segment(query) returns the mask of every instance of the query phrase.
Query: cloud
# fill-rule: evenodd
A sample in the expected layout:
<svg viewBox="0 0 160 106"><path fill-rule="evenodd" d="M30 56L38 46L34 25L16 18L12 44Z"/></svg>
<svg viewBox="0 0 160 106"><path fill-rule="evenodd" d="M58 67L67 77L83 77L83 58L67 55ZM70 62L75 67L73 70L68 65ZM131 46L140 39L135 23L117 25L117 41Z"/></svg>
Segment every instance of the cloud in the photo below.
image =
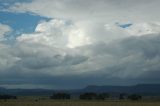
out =
<svg viewBox="0 0 160 106"><path fill-rule="evenodd" d="M104 43L100 43L88 45L83 46L75 48L57 48L52 46L35 44L28 42L21 42L17 41L17 43L13 48L8 47L2 50L0 59L1 63L1 84L6 84L10 83L17 86L20 84L32 85L36 85L42 87L60 88L63 87L70 88L86 86L86 85L91 84L108 84L128 84L140 82L142 83L151 82L157 82L158 76L154 73L159 73L158 68L159 70L160 53L159 48L160 34L155 35L153 34L139 37L135 36L123 39L117 42L113 42L109 44Z"/></svg>
<svg viewBox="0 0 160 106"><path fill-rule="evenodd" d="M4 40L5 34L6 34L12 31L12 28L7 25L1 24L0 22L0 39L1 41Z"/></svg>
<svg viewBox="0 0 160 106"><path fill-rule="evenodd" d="M87 55L90 56L89 61L87 61L86 65L84 63L83 66L86 66L84 69L87 69L87 67L92 70L87 70L83 72L90 74L88 75L95 75L93 74L94 72L96 77L97 75L97 78L108 79L115 79L115 80L119 78L119 82L117 82L118 84L125 79L125 83L129 82L133 80L139 82L146 83L147 81L150 82L157 82L157 78L154 74L149 75L149 73L153 72L154 73L158 73L160 72L156 69L159 69L159 52L159 47L155 45L160 44L159 39L159 34L157 35L150 35L139 37L133 37L127 38L121 41L116 43L112 43L109 45L101 44L87 48L84 51L90 50L90 54ZM145 80L147 79L151 79L149 80ZM149 78L151 77L152 79Z"/></svg>
<svg viewBox="0 0 160 106"><path fill-rule="evenodd" d="M90 0L85 1L83 0L60 0L62 1L54 0L48 0L44 2L44 0L34 0L30 2L17 2L8 8L8 11L15 12L29 12L54 19L57 19L69 21L73 23L76 27L78 27L77 31L72 31L74 34L71 41L72 43L79 42L81 45L81 42L85 42L84 38L89 37L86 39L90 39L86 42L88 42L92 43L89 41L96 42L111 42L118 39L130 36L135 35L151 34L153 32L157 32L158 29L159 31L159 22L160 16L157 12L158 9L159 11L159 5L158 7L159 1L157 0L152 1L146 0L148 1L142 0L133 0L135 1L127 0L122 1L110 0L100 0L102 1ZM125 31L119 28L112 24L118 23L133 23L134 25ZM81 37L79 41L78 39L78 42L74 36L78 33L82 33L80 35L76 35ZM106 26L111 27L113 27L109 30L106 30ZM72 47L72 44L68 44L68 46ZM153 14L148 14L148 12L152 13ZM110 30L114 28L114 31Z"/></svg>
<svg viewBox="0 0 160 106"><path fill-rule="evenodd" d="M143 19L148 20L148 18L150 22L151 17L153 20L157 20L157 16L158 18L159 16L157 13L158 8L159 10L159 5L158 7L159 1L157 0L152 1L146 0L133 0L135 1L129 0L118 1L114 0L100 0L102 1L90 0L85 1L83 0L66 0L68 1L62 0L61 1L55 0L33 0L32 2L24 3L20 3L18 2L14 5L9 8L10 11L22 12L26 12L27 11L39 14L44 16L53 17L63 18L79 20L87 19L87 17L89 21L91 17L93 19L99 19L105 20L112 19L110 20L119 19ZM148 12L152 13L153 14L148 14ZM147 16L149 17L144 17Z"/></svg>
<svg viewBox="0 0 160 106"><path fill-rule="evenodd" d="M106 30L111 31L109 32L116 33L123 34L124 37L131 36L142 36L152 34L156 34L160 33L160 23L158 22L151 22L149 23L145 22L143 23L136 23L128 24L114 23L106 24L105 26Z"/></svg>
<svg viewBox="0 0 160 106"><path fill-rule="evenodd" d="M90 44L90 38L86 36L84 32L79 28L72 24L68 23L67 22L67 21L62 20L58 19L54 19L47 22L45 21L38 24L35 30L35 33L31 34L24 34L16 39L20 42L24 42L37 43L51 46L58 47L68 47L73 48L78 46L82 46L88 44Z"/></svg>
<svg viewBox="0 0 160 106"><path fill-rule="evenodd" d="M144 35L151 34L155 33L156 34L160 32L160 23L158 22L154 22L156 23L139 23L135 24L127 29L127 32L131 35L140 36Z"/></svg>
<svg viewBox="0 0 160 106"><path fill-rule="evenodd" d="M160 20L157 10L159 10L159 1L157 0L151 1L147 0L126 0L122 1L108 0L103 0L99 1L93 0L89 0L85 1L81 0L60 0L62 1L54 0L35 0L26 3L20 2L22 3L17 2L8 8L7 11L14 12L31 12L35 14L50 17L50 20L39 22L33 33L25 33L17 37L15 42L13 45L0 43L0 68L0 84L8 87L10 83L12 87L22 87L21 84L24 86L34 87L36 86L40 87L63 88L71 88L80 87L92 84L104 85L107 84L128 84L152 82L159 82L159 77L156 75L159 74L160 50L159 46L160 42ZM0 35L4 36L9 30L3 30Z"/></svg>
<svg viewBox="0 0 160 106"><path fill-rule="evenodd" d="M1 74L6 72L4 71L11 67L14 66L19 59L19 58L12 55L12 48L10 46L0 43L0 52L1 50L0 55L0 68L1 66L0 71Z"/></svg>

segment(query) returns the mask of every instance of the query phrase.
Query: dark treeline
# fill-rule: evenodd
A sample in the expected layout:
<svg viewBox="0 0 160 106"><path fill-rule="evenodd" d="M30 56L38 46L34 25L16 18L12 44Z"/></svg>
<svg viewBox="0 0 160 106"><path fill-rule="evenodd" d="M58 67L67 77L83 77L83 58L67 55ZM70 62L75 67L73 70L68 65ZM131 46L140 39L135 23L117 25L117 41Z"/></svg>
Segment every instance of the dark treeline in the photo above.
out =
<svg viewBox="0 0 160 106"><path fill-rule="evenodd" d="M0 99L17 99L17 97L16 96L8 95L0 95Z"/></svg>
<svg viewBox="0 0 160 106"><path fill-rule="evenodd" d="M49 98L54 99L70 99L71 97L71 95L66 93L56 93L54 94Z"/></svg>
<svg viewBox="0 0 160 106"><path fill-rule="evenodd" d="M79 97L79 99L86 100L91 100L95 99L100 100L106 100L104 99L109 98L109 94L107 93L102 93L98 94L94 93L83 93L85 94L81 94Z"/></svg>
<svg viewBox="0 0 160 106"><path fill-rule="evenodd" d="M125 99L134 100L141 100L142 98L142 96L137 94L134 94L128 95L125 93L121 93L119 96L120 101L121 100Z"/></svg>
<svg viewBox="0 0 160 106"><path fill-rule="evenodd" d="M82 100L101 100L112 99L111 95L108 93L97 93L90 92L86 93L83 93L79 95L79 99ZM142 96L137 94L130 94L130 95L123 93L121 93L121 95L120 93L118 97L117 95L117 99L122 100L128 99L129 100L141 100L142 98ZM54 93L51 97L50 95L50 99L72 99L72 95L68 93Z"/></svg>
<svg viewBox="0 0 160 106"><path fill-rule="evenodd" d="M142 96L141 95L133 94L131 95L130 96L129 94L128 99L133 100L138 100L142 99Z"/></svg>
<svg viewBox="0 0 160 106"><path fill-rule="evenodd" d="M112 96L108 93L97 93L91 92L87 92L85 93L79 94L78 98L81 100L103 100L112 99ZM120 96L116 96L117 99L122 100L141 100L142 98L142 96L137 94L128 94L122 93L120 94L118 95ZM65 99L74 99L72 94L68 93L64 93L60 92L62 93L54 93L51 97L50 95L50 99L56 99L54 100L60 99L64 100ZM16 96L8 95L0 95L0 99L6 99L4 100L9 99L17 99L17 98Z"/></svg>

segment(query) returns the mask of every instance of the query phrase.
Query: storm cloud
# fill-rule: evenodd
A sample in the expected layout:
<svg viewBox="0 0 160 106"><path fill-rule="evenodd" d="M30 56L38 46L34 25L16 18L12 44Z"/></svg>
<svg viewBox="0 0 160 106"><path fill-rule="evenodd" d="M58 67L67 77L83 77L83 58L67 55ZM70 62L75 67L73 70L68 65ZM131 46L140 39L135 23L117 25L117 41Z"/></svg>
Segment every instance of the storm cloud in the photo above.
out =
<svg viewBox="0 0 160 106"><path fill-rule="evenodd" d="M39 15L51 18L48 20L43 20L39 22L33 33L24 33L16 37L14 43L12 44L6 40L0 42L0 85L5 87L22 88L38 88L36 87L45 88L78 88L93 84L96 85L128 85L140 83L159 83L160 79L158 75L160 74L160 32L160 16L157 11L160 9L158 0L125 0L121 1L113 0L102 0L98 1L94 0L67 0L34 0L29 2L16 2L0 11L4 11L16 13L27 13L29 12L35 15ZM11 30L10 26L0 24L0 38L5 39L5 34ZM125 25L129 25L126 27L121 27Z"/></svg>

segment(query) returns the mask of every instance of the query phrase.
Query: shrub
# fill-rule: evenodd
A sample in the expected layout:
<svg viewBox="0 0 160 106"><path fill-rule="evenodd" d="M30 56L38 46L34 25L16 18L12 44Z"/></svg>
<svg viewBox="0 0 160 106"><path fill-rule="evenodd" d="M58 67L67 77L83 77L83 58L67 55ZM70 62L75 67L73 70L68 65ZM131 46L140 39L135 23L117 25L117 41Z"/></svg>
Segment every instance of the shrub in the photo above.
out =
<svg viewBox="0 0 160 106"><path fill-rule="evenodd" d="M125 93L120 93L119 98L120 100L127 99L127 94Z"/></svg>
<svg viewBox="0 0 160 106"><path fill-rule="evenodd" d="M89 100L96 99L97 98L97 94L95 93L86 93L82 94L78 97L81 99L85 100Z"/></svg>
<svg viewBox="0 0 160 106"><path fill-rule="evenodd" d="M17 99L17 97L16 96L8 95L0 95L0 99Z"/></svg>
<svg viewBox="0 0 160 106"><path fill-rule="evenodd" d="M102 100L106 100L104 99L109 98L109 94L107 93L100 93L97 97L97 99Z"/></svg>
<svg viewBox="0 0 160 106"><path fill-rule="evenodd" d="M54 99L70 99L70 94L64 93L57 93L55 94L54 94L49 98Z"/></svg>
<svg viewBox="0 0 160 106"><path fill-rule="evenodd" d="M138 100L142 99L142 96L135 94L131 94L133 95L129 95L128 98L128 99L133 100Z"/></svg>

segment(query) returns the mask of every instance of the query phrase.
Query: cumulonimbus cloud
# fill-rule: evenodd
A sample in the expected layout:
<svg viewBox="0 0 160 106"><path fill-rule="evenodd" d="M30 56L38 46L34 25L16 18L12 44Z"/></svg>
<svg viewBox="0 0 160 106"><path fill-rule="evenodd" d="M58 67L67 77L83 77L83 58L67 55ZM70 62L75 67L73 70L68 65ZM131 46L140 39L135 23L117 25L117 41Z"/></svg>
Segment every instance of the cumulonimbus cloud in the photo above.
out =
<svg viewBox="0 0 160 106"><path fill-rule="evenodd" d="M27 34L23 34L17 37L15 43L12 45L7 45L1 42L0 45L0 65L0 84L6 85L12 82L13 85L18 86L18 84L29 85L41 85L41 87L69 87L71 88L83 86L89 84L126 84L144 82L159 82L157 74L159 74L160 50L159 46L160 42L160 28L159 19L154 17L160 17L156 10L160 7L156 5L160 2L157 0L151 1L137 0L133 1L129 0L124 0L123 2L112 0L103 0L99 1L91 0L86 1L82 0L60 0L46 0L42 2L44 0L34 0L27 3L15 3L4 11L17 12L30 12L52 18L47 21L42 21L38 24L33 33ZM133 25L126 27L120 27L117 23L124 25L130 23ZM2 35L9 30L2 32ZM151 14L148 14L148 10Z"/></svg>

